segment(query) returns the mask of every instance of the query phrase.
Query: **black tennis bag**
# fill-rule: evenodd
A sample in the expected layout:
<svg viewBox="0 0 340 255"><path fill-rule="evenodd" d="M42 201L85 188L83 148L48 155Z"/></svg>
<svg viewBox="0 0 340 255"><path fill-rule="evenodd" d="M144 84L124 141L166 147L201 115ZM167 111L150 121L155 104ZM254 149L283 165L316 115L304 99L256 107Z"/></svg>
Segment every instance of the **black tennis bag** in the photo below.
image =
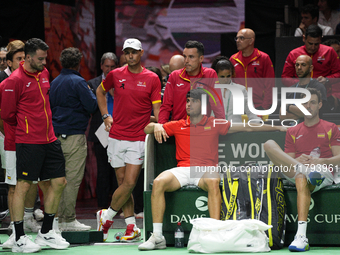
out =
<svg viewBox="0 0 340 255"><path fill-rule="evenodd" d="M284 244L285 229L286 225L285 219L286 211L286 207L283 190L283 184L279 174L271 171L270 165L260 165L253 163L249 163L238 167L231 167L224 173L223 180L221 215L221 220L257 219L274 227L265 232L269 239L269 245L271 249L281 249Z"/></svg>

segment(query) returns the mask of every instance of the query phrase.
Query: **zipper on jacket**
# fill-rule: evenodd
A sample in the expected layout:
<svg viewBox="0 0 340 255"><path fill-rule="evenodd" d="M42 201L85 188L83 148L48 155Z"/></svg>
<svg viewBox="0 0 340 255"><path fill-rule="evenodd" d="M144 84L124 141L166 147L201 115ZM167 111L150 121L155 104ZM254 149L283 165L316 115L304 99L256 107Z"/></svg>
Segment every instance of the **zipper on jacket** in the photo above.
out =
<svg viewBox="0 0 340 255"><path fill-rule="evenodd" d="M26 130L26 134L28 134L29 130L28 132L28 121L26 115L25 117Z"/></svg>
<svg viewBox="0 0 340 255"><path fill-rule="evenodd" d="M46 109L46 101L42 92L41 87L39 80L40 79L36 77L36 78L39 88L44 104L44 110L46 117L47 124L46 137L48 142L49 140L48 132L49 130L49 122L48 115Z"/></svg>

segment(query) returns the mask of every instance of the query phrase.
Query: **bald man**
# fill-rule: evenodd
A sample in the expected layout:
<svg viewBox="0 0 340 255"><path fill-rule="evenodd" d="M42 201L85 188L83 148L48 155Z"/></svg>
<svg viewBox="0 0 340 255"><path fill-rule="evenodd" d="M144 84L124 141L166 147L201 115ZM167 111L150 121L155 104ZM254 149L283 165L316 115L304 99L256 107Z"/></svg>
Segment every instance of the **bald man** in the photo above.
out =
<svg viewBox="0 0 340 255"><path fill-rule="evenodd" d="M185 60L183 56L181 55L176 55L172 56L169 62L169 66L170 72L184 68L184 60Z"/></svg>
<svg viewBox="0 0 340 255"><path fill-rule="evenodd" d="M235 38L237 48L239 52L231 56L230 60L233 64L235 68L235 83L242 84L247 88L252 87L253 89L253 102L256 109L269 109L272 104L272 89L275 85L274 77L275 77L272 61L268 55L254 47L255 39L255 34L253 30L246 28L240 30ZM262 78L268 78L266 79L260 79Z"/></svg>
<svg viewBox="0 0 340 255"><path fill-rule="evenodd" d="M304 89L310 88L314 88L321 92L322 100L322 106L320 109L320 113L324 112L329 109L329 105L327 101L327 94L325 86L321 83L311 78L311 73L313 69L312 58L306 55L300 55L295 62L295 66L296 74L299 78L299 82L291 87L306 88ZM280 120L289 119L294 119L302 122L304 118L304 115L297 106L291 104L286 106L286 115L281 115L282 109L280 111ZM301 98L301 93L288 93L286 98Z"/></svg>

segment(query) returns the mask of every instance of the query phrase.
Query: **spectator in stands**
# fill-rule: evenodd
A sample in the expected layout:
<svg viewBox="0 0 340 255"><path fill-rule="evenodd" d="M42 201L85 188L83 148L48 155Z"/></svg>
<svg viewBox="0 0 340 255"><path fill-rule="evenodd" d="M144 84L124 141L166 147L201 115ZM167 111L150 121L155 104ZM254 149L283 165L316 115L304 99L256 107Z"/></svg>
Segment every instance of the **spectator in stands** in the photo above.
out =
<svg viewBox="0 0 340 255"><path fill-rule="evenodd" d="M321 44L326 45L332 47L334 49L340 59L340 42L336 39L330 39L325 41Z"/></svg>
<svg viewBox="0 0 340 255"><path fill-rule="evenodd" d="M243 92L244 98L244 106L245 112L248 117L248 120L262 120L258 116L250 112L248 105L248 94L246 88L242 85L237 84L232 81L232 77L234 76L235 70L233 65L227 57L223 56L218 56L220 57L216 57L212 64L211 68L215 70L219 79L219 84L226 84L238 87ZM230 90L223 88L222 90L222 94L226 119L231 120L235 123L242 123L242 115L237 115L233 114L233 96Z"/></svg>
<svg viewBox="0 0 340 255"><path fill-rule="evenodd" d="M5 57L6 58L7 68L4 70L0 72L0 82L1 82L8 77L9 77L11 73L19 67L19 63L25 58L24 48L24 44L23 42L19 40L15 40L15 41L10 42L7 46L8 51Z"/></svg>
<svg viewBox="0 0 340 255"><path fill-rule="evenodd" d="M336 31L336 27L339 22L340 24L340 13L338 9L339 9L339 1L337 0L320 0L318 1L319 13L319 24L326 26L330 26L334 32Z"/></svg>
<svg viewBox="0 0 340 255"><path fill-rule="evenodd" d="M175 55L173 56L172 56L169 62L169 67L170 73L171 73L176 70L178 70L184 68L184 62L185 60L183 56L181 55Z"/></svg>
<svg viewBox="0 0 340 255"><path fill-rule="evenodd" d="M6 59L7 49L2 47L0 49L0 71L4 71L7 67L7 63Z"/></svg>
<svg viewBox="0 0 340 255"><path fill-rule="evenodd" d="M97 203L98 209L103 209L108 207L110 200L110 194L114 192L118 186L116 180L114 170L108 161L107 151L98 139L95 133L98 129L103 123L101 116L100 110L98 108L92 116L90 124L88 139L89 142L93 142L94 151L96 159L97 165L97 174L96 189ZM110 71L116 69L119 65L118 58L113 52L107 52L102 55L101 60L101 66L102 74L95 78L88 81L87 84L91 87L95 95L98 87L101 83L106 77ZM112 116L113 104L113 92L110 90L106 95L108 111Z"/></svg>
<svg viewBox="0 0 340 255"><path fill-rule="evenodd" d="M274 140L269 140L264 144L264 148L271 161L277 166L286 166L291 171L283 173L285 178L296 184L297 194L298 228L293 242L289 246L289 251L305 251L309 250L309 244L306 235L308 214L311 198L311 194L329 185L333 184L333 175L331 171L333 167L340 164L340 133L338 128L335 124L323 120L319 118L319 110L322 105L322 101L320 92L312 88L308 88L311 94L311 99L303 106L312 114L304 117L304 122L287 130L285 144L285 151L283 152L279 145ZM310 167L305 167L306 163Z"/></svg>
<svg viewBox="0 0 340 255"><path fill-rule="evenodd" d="M134 205L132 193L143 164L144 158L144 152L145 134L142 129L150 122L150 114L153 109L157 122L161 99L161 84L157 75L143 67L141 64L141 59L144 53L141 42L137 39L131 38L124 41L123 49L124 55L127 62L127 66L113 70L108 74L106 78L97 89L97 95L98 105L100 109L105 126L105 131L110 131L107 150L111 166L115 168L116 177L119 186L113 194L110 206L107 210L101 210L97 212L97 231L103 231L104 242L107 238L109 229L113 223L112 219L122 207L124 214L125 220L127 227L125 234L121 238L122 241L140 241L141 233L140 229L136 226L136 220L134 216ZM112 88L114 88L115 98L114 107L112 116L108 114L105 94Z"/></svg>
<svg viewBox="0 0 340 255"><path fill-rule="evenodd" d="M301 88L314 88L318 90L321 94L322 102L322 106L320 109L320 114L324 112L329 112L330 108L327 99L327 94L325 86L321 83L311 78L311 72L313 71L312 58L306 55L301 55L296 59L295 63L295 67L296 73L300 81L292 87ZM300 110L298 107L292 104L288 104L286 108L286 115L282 115L282 108L279 115L281 120L287 119L291 119L298 120L298 122L302 122L304 118L304 114ZM285 98L301 98L301 93L289 93Z"/></svg>
<svg viewBox="0 0 340 255"><path fill-rule="evenodd" d="M312 4L308 4L308 5L303 6L301 10L301 22L299 26L295 31L294 37L295 35L296 37L305 35L306 29L311 25L318 25L322 30L322 35L332 35L334 34L333 30L330 26L326 26L318 23L319 17L319 10L317 6Z"/></svg>
<svg viewBox="0 0 340 255"><path fill-rule="evenodd" d="M37 38L31 38L25 44L25 61L20 63L18 69L8 78L4 82L3 92L1 98L1 118L10 125L16 126L15 140L16 144L17 182L13 198L13 215L15 231L15 243L12 248L12 252L22 252L27 253L39 251L41 249L40 245L45 246L47 245L56 249L65 249L70 245L61 235L52 228L55 215L57 211L61 195L63 190L66 185L65 172L65 161L60 144L55 135L52 124L52 115L50 107L49 93L50 89L49 77L49 73L44 66L46 62L48 46L45 42ZM23 221L24 203L27 198L26 194L33 182L38 180L39 177L41 181L48 180L50 184L44 195L44 220L41 229L39 231L34 244L31 240L25 233L23 227Z"/></svg>
<svg viewBox="0 0 340 255"><path fill-rule="evenodd" d="M246 28L240 30L235 38L237 48L239 52L231 56L230 60L233 64L235 68L235 77L234 81L237 83L245 86L248 91L249 87L253 88L252 95L255 108L262 110L265 109L269 109L272 103L272 89L275 85L274 77L275 77L272 61L268 55L254 47L255 39L255 34L253 30Z"/></svg>
<svg viewBox="0 0 340 255"><path fill-rule="evenodd" d="M83 56L79 49L71 47L63 50L60 55L60 61L63 68L60 74L51 82L50 91L50 101L52 113L52 120L54 129L56 136L60 142L65 159L65 168L67 184L62 194L58 210L59 222L59 226L62 231L80 231L89 230L92 228L77 221L75 207L79 188L84 176L85 164L87 153L87 146L85 133L91 114L97 110L97 103L96 98L89 88L85 80L81 76L79 72L80 62Z"/></svg>
<svg viewBox="0 0 340 255"><path fill-rule="evenodd" d="M311 77L324 84L326 87L330 85L335 82L333 78L340 78L340 63L339 58L333 48L321 44L322 32L321 28L316 25L311 25L307 28L306 33L303 37L303 41L305 45L292 50L288 55L286 59L281 77L282 77L282 83L287 87L297 83L298 81L295 69L295 61L299 55L307 55L312 58L313 66L313 71Z"/></svg>
<svg viewBox="0 0 340 255"><path fill-rule="evenodd" d="M151 198L151 202L153 226L153 234L146 242L138 246L139 250L166 249L166 242L162 233L164 210L165 212L165 200L164 193L175 191L188 184L195 185L208 192L208 208L210 217L216 219L220 220L221 200L221 195L219 187L220 181L219 175L216 171L204 173L204 171L197 171L197 166L207 169L209 167L215 168L218 163L218 141L219 135L243 131L266 131L285 130L285 128L276 126L264 125L260 128L258 127L243 126L243 124L231 124L231 122L225 121L215 125L215 118L206 116L201 114L201 99L202 95L209 96L201 89L193 89L187 93L186 110L188 118L163 124L155 123L148 124L144 129L145 133L150 134L154 133L156 139L160 144L170 136L175 136L176 144L176 158L178 163L176 167L163 172L157 176L153 183Z"/></svg>
<svg viewBox="0 0 340 255"><path fill-rule="evenodd" d="M8 185L8 205L11 221L10 226L12 229L12 233L5 243L4 241L2 248L5 249L11 249L15 242L15 230L13 222L13 209L12 205L15 188L17 182L16 165L16 157L15 132L16 128L4 122L3 122L5 138L2 140L5 151L1 158L3 168L6 169L5 181ZM8 65L6 69L0 73L0 82L4 79L8 78L19 66L20 62L25 59L24 44L21 40L16 40L11 42L7 45L8 51L6 56ZM36 182L31 185L25 201L24 216L24 232L38 232L41 228L41 227L34 218L33 215L34 206L37 194L37 184ZM1 85L1 89L4 84L3 82Z"/></svg>
<svg viewBox="0 0 340 255"><path fill-rule="evenodd" d="M212 108L216 117L224 119L225 117L222 101L221 90L213 88L218 78L216 72L212 69L203 67L202 63L204 59L204 46L201 42L195 41L188 41L185 45L183 52L185 68L180 69L172 72L169 77L164 94L163 101L160 111L159 118L159 123L163 123L168 122L171 110L172 112L172 120L186 119L187 115L185 109L186 95L189 90L194 88L201 87L209 91L213 94L216 103L211 103L211 109L206 110L210 114ZM209 100L214 100L210 98ZM204 79L209 78L211 79Z"/></svg>

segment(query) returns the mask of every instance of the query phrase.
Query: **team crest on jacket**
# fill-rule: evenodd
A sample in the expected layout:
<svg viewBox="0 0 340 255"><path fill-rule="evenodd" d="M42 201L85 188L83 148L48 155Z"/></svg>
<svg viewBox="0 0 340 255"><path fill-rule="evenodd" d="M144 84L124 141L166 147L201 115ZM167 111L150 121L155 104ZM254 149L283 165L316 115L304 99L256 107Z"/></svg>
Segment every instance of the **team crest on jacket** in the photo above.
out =
<svg viewBox="0 0 340 255"><path fill-rule="evenodd" d="M139 81L137 85L137 86L146 87L146 83L144 82Z"/></svg>

